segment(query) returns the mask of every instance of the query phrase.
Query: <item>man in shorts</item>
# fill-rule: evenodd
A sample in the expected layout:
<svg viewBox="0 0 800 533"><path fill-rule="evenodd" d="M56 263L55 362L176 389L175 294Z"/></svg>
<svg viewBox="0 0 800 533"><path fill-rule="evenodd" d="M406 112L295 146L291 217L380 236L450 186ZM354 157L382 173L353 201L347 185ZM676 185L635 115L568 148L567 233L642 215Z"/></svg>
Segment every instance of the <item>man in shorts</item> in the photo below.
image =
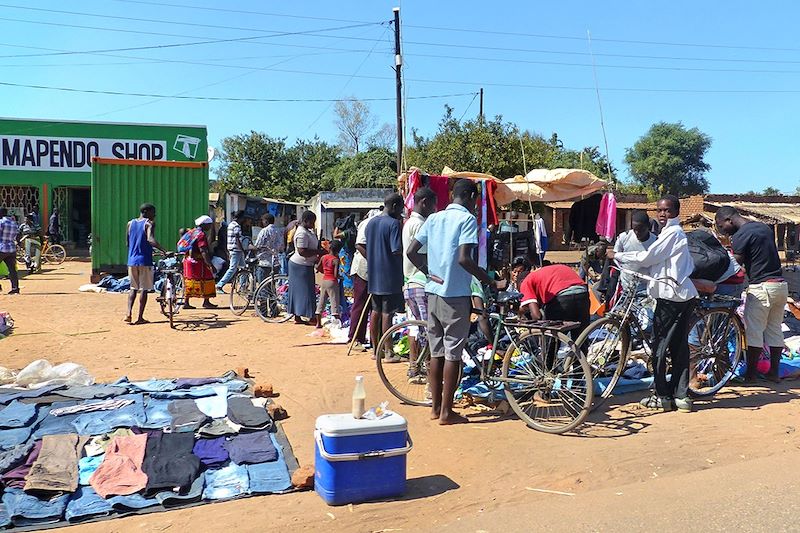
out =
<svg viewBox="0 0 800 533"><path fill-rule="evenodd" d="M127 314L124 321L130 324L144 324L148 322L143 316L147 301L148 292L152 292L154 287L153 252L153 247L165 253L167 251L157 242L154 236L155 230L155 222L156 208L151 204L145 203L140 208L140 216L128 222L126 231L128 248L128 269L131 285L128 299ZM137 321L132 322L132 311L138 291L141 295Z"/></svg>
<svg viewBox="0 0 800 533"><path fill-rule="evenodd" d="M431 360L428 378L432 397L432 419L438 420L440 425L467 422L466 418L453 412L453 398L459 382L462 353L470 332L471 296L471 285L473 276L486 285L494 285L487 273L479 267L474 258L474 253L478 243L477 223L474 213L478 191L474 181L462 179L455 183L453 191L453 202L444 210L430 216L416 235L407 255L413 264L429 277L425 288L428 295L428 336L431 349ZM422 247L427 245L427 255L420 254Z"/></svg>
<svg viewBox="0 0 800 533"><path fill-rule="evenodd" d="M782 276L781 262L775 243L773 231L764 223L747 220L733 207L723 206L718 209L715 216L715 222L720 232L731 236L731 245L735 259L745 269L749 283L746 292L744 319L747 342L747 367L745 380L749 382L755 381L757 364L765 344L769 346L770 354L770 369L766 377L769 381L780 382L779 368L784 342L782 327L784 310L788 296L788 285Z"/></svg>
<svg viewBox="0 0 800 533"><path fill-rule="evenodd" d="M404 305L403 294L402 230L400 221L404 205L403 199L397 192L385 196L383 213L370 220L366 228L366 244L367 260L369 265L368 290L372 297L371 330L371 340L375 348L383 333L391 327L393 314L403 312ZM399 357L390 357L385 362L399 362Z"/></svg>
<svg viewBox="0 0 800 533"><path fill-rule="evenodd" d="M416 320L427 321L428 317L427 306L427 295L425 291L425 286L427 282L427 276L418 269L408 258L407 253L415 237L429 216L435 212L437 200L436 194L430 188L422 187L414 193L414 208L408 219L403 226L402 237L404 253L403 260L403 270L405 282L404 294L406 305L412 317ZM419 378L416 374L418 369L415 363L418 353L418 345L415 338L410 345L411 356L409 362L409 379ZM426 253L425 247L419 252L422 254Z"/></svg>

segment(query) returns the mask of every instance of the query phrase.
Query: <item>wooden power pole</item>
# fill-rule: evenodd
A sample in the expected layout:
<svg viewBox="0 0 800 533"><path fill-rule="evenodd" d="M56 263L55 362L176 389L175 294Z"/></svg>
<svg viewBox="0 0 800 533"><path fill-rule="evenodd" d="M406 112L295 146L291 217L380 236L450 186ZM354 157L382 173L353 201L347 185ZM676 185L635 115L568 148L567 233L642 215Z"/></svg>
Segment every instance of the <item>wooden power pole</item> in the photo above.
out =
<svg viewBox="0 0 800 533"><path fill-rule="evenodd" d="M395 54L396 90L396 101L397 149L396 158L398 175L404 170L402 165L403 157L403 121L402 90L402 79L401 75L402 61L400 38L400 7L393 8L394 18Z"/></svg>

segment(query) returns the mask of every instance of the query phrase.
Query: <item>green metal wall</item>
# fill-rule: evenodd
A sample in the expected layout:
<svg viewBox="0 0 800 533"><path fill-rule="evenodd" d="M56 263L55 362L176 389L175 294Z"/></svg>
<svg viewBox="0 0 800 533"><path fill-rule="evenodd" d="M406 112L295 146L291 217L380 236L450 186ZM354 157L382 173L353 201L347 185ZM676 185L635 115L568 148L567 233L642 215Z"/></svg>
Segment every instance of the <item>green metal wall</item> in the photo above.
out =
<svg viewBox="0 0 800 533"><path fill-rule="evenodd" d="M156 239L168 250L175 250L179 228L192 227L196 218L208 212L208 197L209 183L207 163L154 163L135 161L116 161L104 159L95 161L92 166L92 215L92 272L120 272L126 270L127 260L126 225L128 221L139 216L139 206L144 203L150 203L156 206Z"/></svg>

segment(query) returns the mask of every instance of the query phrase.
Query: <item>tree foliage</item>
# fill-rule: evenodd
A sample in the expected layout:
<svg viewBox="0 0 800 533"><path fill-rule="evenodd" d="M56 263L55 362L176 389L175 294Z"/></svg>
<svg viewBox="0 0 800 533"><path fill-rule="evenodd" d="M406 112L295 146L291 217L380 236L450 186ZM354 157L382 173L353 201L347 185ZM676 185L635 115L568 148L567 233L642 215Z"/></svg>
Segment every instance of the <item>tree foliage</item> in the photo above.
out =
<svg viewBox="0 0 800 533"><path fill-rule="evenodd" d="M658 194L669 193L682 196L705 193L709 191L709 183L704 174L711 168L704 160L705 154L711 145L712 139L697 128L688 129L681 123L672 123L660 122L653 125L646 134L637 141L634 146L626 150L625 160L635 181L653 193Z"/></svg>
<svg viewBox="0 0 800 533"><path fill-rule="evenodd" d="M599 177L607 177L606 160L597 147L589 147L579 151L564 148L562 141L554 133L549 140L538 134L521 130L516 124L504 121L501 115L491 120L476 119L462 122L453 117L453 108L445 105L445 114L439 124L438 130L432 137L426 138L413 131L413 142L406 152L406 161L409 166L416 166L430 172L439 172L446 166L458 171L467 170L488 173L500 178L510 178L535 168L583 168L592 172Z"/></svg>

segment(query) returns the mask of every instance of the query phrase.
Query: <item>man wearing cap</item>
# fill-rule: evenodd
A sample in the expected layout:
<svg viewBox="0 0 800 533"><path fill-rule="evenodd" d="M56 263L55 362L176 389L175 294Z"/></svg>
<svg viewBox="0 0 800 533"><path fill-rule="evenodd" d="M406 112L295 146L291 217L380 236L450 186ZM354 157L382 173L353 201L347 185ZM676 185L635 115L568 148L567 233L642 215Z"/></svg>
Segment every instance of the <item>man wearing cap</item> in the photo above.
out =
<svg viewBox="0 0 800 533"><path fill-rule="evenodd" d="M181 238L178 245L179 250L187 250L183 264L185 285L184 304L184 309L195 309L190 303L190 298L204 298L203 307L209 309L218 307L209 300L217 295L214 282L214 268L212 264L207 235L213 224L213 220L207 215L202 215L195 220L196 227L186 232Z"/></svg>

